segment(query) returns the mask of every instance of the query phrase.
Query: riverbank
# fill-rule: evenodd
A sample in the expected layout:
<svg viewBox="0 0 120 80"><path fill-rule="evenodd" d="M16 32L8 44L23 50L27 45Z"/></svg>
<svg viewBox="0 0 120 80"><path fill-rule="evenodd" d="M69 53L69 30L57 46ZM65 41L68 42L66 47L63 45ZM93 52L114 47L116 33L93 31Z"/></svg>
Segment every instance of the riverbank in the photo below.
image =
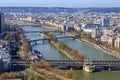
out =
<svg viewBox="0 0 120 80"><path fill-rule="evenodd" d="M104 47L100 45L97 45L86 40L81 39L83 40L77 39L76 40L85 44L96 49L101 51L105 53L106 54L116 57L116 58L120 59L120 53L113 51Z"/></svg>
<svg viewBox="0 0 120 80"><path fill-rule="evenodd" d="M65 51L59 48L58 48L57 44L56 44L52 41L49 43L58 49L58 50L64 54L70 59L75 59L71 56Z"/></svg>

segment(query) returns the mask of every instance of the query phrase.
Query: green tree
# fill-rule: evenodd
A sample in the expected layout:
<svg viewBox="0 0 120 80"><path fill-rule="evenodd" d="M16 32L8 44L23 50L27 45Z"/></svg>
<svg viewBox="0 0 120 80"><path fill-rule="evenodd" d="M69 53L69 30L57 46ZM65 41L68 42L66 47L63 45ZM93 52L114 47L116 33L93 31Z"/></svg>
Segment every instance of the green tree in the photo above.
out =
<svg viewBox="0 0 120 80"><path fill-rule="evenodd" d="M40 76L39 75L35 75L34 80L40 80Z"/></svg>
<svg viewBox="0 0 120 80"><path fill-rule="evenodd" d="M33 80L33 78L30 74L27 79L28 80Z"/></svg>

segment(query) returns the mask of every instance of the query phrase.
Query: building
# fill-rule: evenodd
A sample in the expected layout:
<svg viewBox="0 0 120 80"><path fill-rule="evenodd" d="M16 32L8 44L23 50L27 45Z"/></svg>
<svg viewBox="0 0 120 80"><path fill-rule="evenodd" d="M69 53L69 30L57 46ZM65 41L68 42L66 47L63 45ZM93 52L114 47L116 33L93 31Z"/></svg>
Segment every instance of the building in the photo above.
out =
<svg viewBox="0 0 120 80"><path fill-rule="evenodd" d="M32 17L30 16L26 17L20 17L19 20L24 21L30 21L31 22L32 21Z"/></svg>
<svg viewBox="0 0 120 80"><path fill-rule="evenodd" d="M1 48L0 51L0 60L3 62L1 63L0 64L4 64L3 65L2 68L3 66L3 71L7 71L11 69L11 57L9 53L6 48Z"/></svg>
<svg viewBox="0 0 120 80"><path fill-rule="evenodd" d="M84 29L86 26L87 25L82 23L81 25L81 29Z"/></svg>
<svg viewBox="0 0 120 80"><path fill-rule="evenodd" d="M0 34L1 34L4 28L4 14L2 13L0 13Z"/></svg>
<svg viewBox="0 0 120 80"><path fill-rule="evenodd" d="M85 27L88 28L93 28L100 27L100 24L86 24Z"/></svg>
<svg viewBox="0 0 120 80"><path fill-rule="evenodd" d="M91 34L92 32L92 28L84 28L83 31L88 34Z"/></svg>
<svg viewBox="0 0 120 80"><path fill-rule="evenodd" d="M3 71L3 63L1 59L0 61L0 73L4 72Z"/></svg>
<svg viewBox="0 0 120 80"><path fill-rule="evenodd" d="M106 35L102 35L101 37L101 41L104 42L108 42L109 36Z"/></svg>
<svg viewBox="0 0 120 80"><path fill-rule="evenodd" d="M120 48L120 38L119 37L117 38L116 39L114 43L115 45L114 46L118 48Z"/></svg>
<svg viewBox="0 0 120 80"><path fill-rule="evenodd" d="M110 25L110 20L107 16L107 18L102 18L102 26L105 27L109 27Z"/></svg>
<svg viewBox="0 0 120 80"><path fill-rule="evenodd" d="M114 34L113 30L104 28L103 30L102 28L102 34L106 35L113 36Z"/></svg>
<svg viewBox="0 0 120 80"><path fill-rule="evenodd" d="M114 46L114 42L116 38L114 37L109 37L108 40L108 44L112 46L113 48Z"/></svg>
<svg viewBox="0 0 120 80"><path fill-rule="evenodd" d="M94 28L93 30L92 28L91 36L92 38L96 38L100 37L101 34L100 29L96 28Z"/></svg>
<svg viewBox="0 0 120 80"><path fill-rule="evenodd" d="M75 30L80 31L81 29L81 25L77 25L75 24L74 26Z"/></svg>
<svg viewBox="0 0 120 80"><path fill-rule="evenodd" d="M7 43L1 40L0 43L0 73L3 73L1 72L7 71L11 69L11 61L10 48L7 48L9 47L5 44Z"/></svg>
<svg viewBox="0 0 120 80"><path fill-rule="evenodd" d="M66 25L62 24L59 24L58 27L59 27L61 31L66 31Z"/></svg>
<svg viewBox="0 0 120 80"><path fill-rule="evenodd" d="M66 30L69 32L75 31L74 27L70 26L69 27L68 25Z"/></svg>

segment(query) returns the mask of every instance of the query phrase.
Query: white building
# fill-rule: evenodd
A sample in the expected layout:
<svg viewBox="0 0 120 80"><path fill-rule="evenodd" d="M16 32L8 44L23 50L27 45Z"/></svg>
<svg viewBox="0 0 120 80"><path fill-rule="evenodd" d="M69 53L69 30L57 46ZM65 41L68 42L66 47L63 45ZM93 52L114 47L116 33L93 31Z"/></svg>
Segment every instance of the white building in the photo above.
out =
<svg viewBox="0 0 120 80"><path fill-rule="evenodd" d="M32 21L32 17L30 16L22 18L21 18L18 20L25 21Z"/></svg>
<svg viewBox="0 0 120 80"><path fill-rule="evenodd" d="M87 24L81 24L81 29L84 29L86 25Z"/></svg>
<svg viewBox="0 0 120 80"><path fill-rule="evenodd" d="M100 29L96 28L94 28L93 30L92 28L91 37L94 38L100 37L101 33Z"/></svg>
<svg viewBox="0 0 120 80"><path fill-rule="evenodd" d="M81 30L81 26L75 24L74 27L77 31Z"/></svg>
<svg viewBox="0 0 120 80"><path fill-rule="evenodd" d="M104 42L108 42L109 36L106 35L102 35L101 37L101 41Z"/></svg>
<svg viewBox="0 0 120 80"><path fill-rule="evenodd" d="M105 29L102 30L103 35L112 35L110 36L114 35L114 34L113 30Z"/></svg>
<svg viewBox="0 0 120 80"><path fill-rule="evenodd" d="M116 38L114 37L109 37L108 40L108 44L112 46L113 47L114 46L114 42Z"/></svg>
<svg viewBox="0 0 120 80"><path fill-rule="evenodd" d="M114 45L115 44L114 46L118 48L120 48L120 38L118 38L120 37L116 38Z"/></svg>
<svg viewBox="0 0 120 80"><path fill-rule="evenodd" d="M92 33L92 29L90 28L85 28L82 30L88 34L91 34Z"/></svg>

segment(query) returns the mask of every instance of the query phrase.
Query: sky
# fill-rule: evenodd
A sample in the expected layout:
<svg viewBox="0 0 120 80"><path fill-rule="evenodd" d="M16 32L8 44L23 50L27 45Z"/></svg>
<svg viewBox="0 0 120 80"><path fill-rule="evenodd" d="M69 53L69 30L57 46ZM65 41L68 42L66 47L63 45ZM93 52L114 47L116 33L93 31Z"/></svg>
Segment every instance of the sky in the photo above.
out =
<svg viewBox="0 0 120 80"><path fill-rule="evenodd" d="M72 8L88 7L120 7L120 0L0 0L0 7L7 7L5 6L10 7L8 6L13 7L15 6L16 8L16 6L21 7L21 6L24 7L72 7L70 8L74 7Z"/></svg>

